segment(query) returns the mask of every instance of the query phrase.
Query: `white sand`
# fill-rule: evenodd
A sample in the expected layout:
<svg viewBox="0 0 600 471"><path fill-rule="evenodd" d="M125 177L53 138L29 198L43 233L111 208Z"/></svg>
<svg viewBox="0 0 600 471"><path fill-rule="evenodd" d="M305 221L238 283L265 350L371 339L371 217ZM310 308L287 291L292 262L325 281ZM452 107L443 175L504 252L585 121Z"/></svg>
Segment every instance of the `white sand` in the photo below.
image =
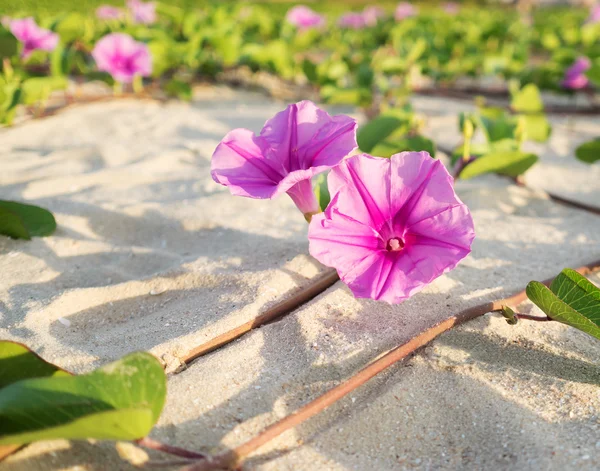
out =
<svg viewBox="0 0 600 471"><path fill-rule="evenodd" d="M80 373L139 348L150 350L175 367L178 354L248 319L320 273L324 269L307 255L306 225L286 197L271 203L232 197L209 178L209 158L217 142L230 128L242 126L258 131L265 119L284 106L257 95L221 89L208 91L192 105L139 102L113 102L75 108L52 117L0 132L3 171L0 177L3 198L26 199L54 210L61 228L54 237L25 242L0 239L0 337L26 342L47 359ZM513 328L497 317L487 316L442 336L410 361L393 368L329 410L263 448L244 468L266 470L365 469L598 469L600 465L600 344L585 334L555 323L521 323ZM186 371L170 376L168 404L153 436L166 442L213 453L237 445L345 378L380 354L459 310L521 290L529 280L551 277L564 267L600 258L600 218L552 203L543 193L510 186L502 178L486 177L458 184L459 192L474 214L478 234L472 255L456 269L404 304L395 307L355 299L340 282L296 312L194 362ZM31 445L2 463L2 470L111 470L131 468L118 458L113 444L57 441ZM573 139L558 125L548 151L562 161L542 161L533 180L543 181L558 166L569 171L564 191L600 202L599 181L564 157L590 131L600 135L600 125L591 123ZM456 112L462 105L444 100L418 99L415 106L431 116L426 130L446 147L456 143Z"/></svg>

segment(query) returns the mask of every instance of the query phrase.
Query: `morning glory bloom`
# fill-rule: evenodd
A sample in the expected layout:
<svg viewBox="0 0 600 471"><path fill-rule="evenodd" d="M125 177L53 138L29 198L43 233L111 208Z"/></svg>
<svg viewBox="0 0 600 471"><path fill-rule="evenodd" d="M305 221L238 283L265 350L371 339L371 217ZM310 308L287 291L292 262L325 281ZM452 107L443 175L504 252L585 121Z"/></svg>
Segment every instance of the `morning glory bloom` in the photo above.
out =
<svg viewBox="0 0 600 471"><path fill-rule="evenodd" d="M123 83L131 83L136 75L145 76L149 76L152 71L152 60L150 52L147 46L143 43L135 41L131 36L123 33L112 33L105 36L97 42L92 52L92 55L97 65L99 70L107 72L112 76L115 81Z"/></svg>
<svg viewBox="0 0 600 471"><path fill-rule="evenodd" d="M347 159L331 171L328 178L329 189L332 199L325 212L314 216L309 227L309 250L312 256L322 263L335 269L357 298L370 298L394 304L402 302L444 273L452 269L468 254L475 235L473 221L467 206L458 198L453 189L453 180L441 162L433 159L425 152L402 152L387 159L361 154Z"/></svg>
<svg viewBox="0 0 600 471"><path fill-rule="evenodd" d="M97 8L96 13L96 18L104 20L119 20L124 18L124 13L121 9L108 5L102 5Z"/></svg>
<svg viewBox="0 0 600 471"><path fill-rule="evenodd" d="M586 57L580 57L566 70L563 81L561 82L562 88L573 89L580 89L584 88L588 85L589 81L585 74L585 73L591 66L591 61Z"/></svg>
<svg viewBox="0 0 600 471"><path fill-rule="evenodd" d="M25 18L8 20L8 26L13 35L23 44L21 56L24 60L35 50L53 51L58 44L59 38L57 34L49 30L41 28L36 23L32 16Z"/></svg>
<svg viewBox="0 0 600 471"><path fill-rule="evenodd" d="M307 29L324 27L325 23L325 18L308 7L302 5L298 5L289 10L286 16L286 20L291 24L302 30Z"/></svg>
<svg viewBox="0 0 600 471"><path fill-rule="evenodd" d="M375 26L378 22L379 19L385 17L385 11L381 7L373 6L366 6L363 11L363 17L364 21L367 26Z"/></svg>
<svg viewBox="0 0 600 471"><path fill-rule="evenodd" d="M400 21L406 18L413 16L417 14L415 7L411 4L407 2L402 2L397 5L394 16L396 21Z"/></svg>
<svg viewBox="0 0 600 471"><path fill-rule="evenodd" d="M365 19L362 13L352 12L347 12L341 16L338 22L338 25L343 28L356 29L361 29L365 28L366 24Z"/></svg>
<svg viewBox="0 0 600 471"><path fill-rule="evenodd" d="M460 5L454 2L449 2L445 4L444 4L443 8L446 13L450 15L455 15L459 13L460 9Z"/></svg>
<svg viewBox="0 0 600 471"><path fill-rule="evenodd" d="M591 24L595 24L600 23L600 4L596 4L591 8L589 18L588 16L587 23Z"/></svg>
<svg viewBox="0 0 600 471"><path fill-rule="evenodd" d="M157 5L153 2L148 2L146 3L139 0L130 0L126 3L132 15L133 23L146 24L146 25L155 23L157 19L156 11L155 10Z"/></svg>
<svg viewBox="0 0 600 471"><path fill-rule="evenodd" d="M346 115L331 116L308 100L289 105L286 109L267 121L258 136L248 129L235 129L228 133L214 151L211 164L211 174L214 181L228 187L233 195L264 199L272 199L284 193L288 194L307 219L320 210L311 186L312 177L339 164L345 156L357 148L355 120Z"/></svg>

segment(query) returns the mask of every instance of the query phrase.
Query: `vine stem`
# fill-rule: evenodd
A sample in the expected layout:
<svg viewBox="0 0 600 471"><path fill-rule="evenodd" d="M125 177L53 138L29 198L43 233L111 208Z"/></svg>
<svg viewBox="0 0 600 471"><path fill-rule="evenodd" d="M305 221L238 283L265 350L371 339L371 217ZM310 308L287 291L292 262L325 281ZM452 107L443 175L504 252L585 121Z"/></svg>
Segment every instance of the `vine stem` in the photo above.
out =
<svg viewBox="0 0 600 471"><path fill-rule="evenodd" d="M515 318L519 319L542 322L553 321L553 319L547 316L545 317L528 315L528 314L515 313Z"/></svg>
<svg viewBox="0 0 600 471"><path fill-rule="evenodd" d="M201 459L206 458L206 455L201 453L192 451L182 448L175 446L170 445L160 442L148 437L143 438L138 440L137 439L135 443L146 448L155 450L170 454L176 456L189 459Z"/></svg>
<svg viewBox="0 0 600 471"><path fill-rule="evenodd" d="M206 471L222 469L233 469L251 454L267 443L286 431L299 425L319 413L362 385L383 371L427 344L438 336L454 327L489 313L501 310L504 305L515 306L527 299L525 289L512 296L498 301L489 302L467 309L419 334L407 342L397 347L375 360L356 374L304 406L265 429L258 435L234 449L213 457L208 457L181 469L181 471ZM583 275L590 273L600 268L600 259L580 267L575 270ZM552 279L542 282L548 286Z"/></svg>
<svg viewBox="0 0 600 471"><path fill-rule="evenodd" d="M285 300L276 304L258 316L194 348L181 357L179 359L184 366L195 359L213 351L233 341L252 330L276 319L294 310L298 307L309 301L338 281L339 277L335 270L327 270L324 274L318 277L308 285L302 288L293 295Z"/></svg>

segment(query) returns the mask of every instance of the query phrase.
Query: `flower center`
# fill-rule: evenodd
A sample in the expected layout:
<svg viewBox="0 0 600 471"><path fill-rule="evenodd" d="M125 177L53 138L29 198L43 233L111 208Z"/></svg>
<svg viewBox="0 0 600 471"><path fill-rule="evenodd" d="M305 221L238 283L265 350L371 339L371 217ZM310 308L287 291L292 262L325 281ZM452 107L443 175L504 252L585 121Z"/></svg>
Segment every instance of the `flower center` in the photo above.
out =
<svg viewBox="0 0 600 471"><path fill-rule="evenodd" d="M392 238L387 241L386 248L389 251L399 251L403 249L405 245L404 241L400 238Z"/></svg>

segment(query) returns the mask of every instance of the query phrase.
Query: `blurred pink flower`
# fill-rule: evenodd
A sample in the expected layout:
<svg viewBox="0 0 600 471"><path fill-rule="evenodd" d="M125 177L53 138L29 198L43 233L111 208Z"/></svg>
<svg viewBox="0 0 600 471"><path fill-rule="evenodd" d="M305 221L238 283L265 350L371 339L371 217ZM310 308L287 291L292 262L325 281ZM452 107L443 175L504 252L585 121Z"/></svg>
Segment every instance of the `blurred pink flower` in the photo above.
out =
<svg viewBox="0 0 600 471"><path fill-rule="evenodd" d="M117 81L123 83L130 83L136 75L145 76L149 76L152 71L152 60L150 52L147 46L143 43L135 41L131 36L123 33L112 33L105 36L97 42L92 52L92 55L97 65L99 70L107 72Z"/></svg>
<svg viewBox="0 0 600 471"><path fill-rule="evenodd" d="M457 3L453 2L449 2L444 4L443 8L446 13L450 15L454 15L458 14L460 10L460 5Z"/></svg>
<svg viewBox="0 0 600 471"><path fill-rule="evenodd" d="M387 159L361 154L347 159L331 171L328 178L329 189L332 199L325 212L314 216L309 228L309 250L312 256L327 266L334 267L356 297L399 303L413 295L442 274L452 269L468 254L475 235L473 222L469 210L453 191L453 180L441 162L433 159L425 152L403 152Z"/></svg>
<svg viewBox="0 0 600 471"><path fill-rule="evenodd" d="M585 73L591 66L591 61L586 57L580 57L566 70L563 81L561 82L562 88L573 89L579 89L584 88L588 85L589 81L585 74Z"/></svg>
<svg viewBox="0 0 600 471"><path fill-rule="evenodd" d="M107 20L119 20L124 18L124 12L119 8L113 6L107 5L102 5L97 8L96 13L96 17L100 19Z"/></svg>
<svg viewBox="0 0 600 471"><path fill-rule="evenodd" d="M11 32L23 45L23 49L21 55L22 58L26 58L35 50L53 51L58 44L59 38L57 34L47 29L40 28L32 17L18 19L13 19L9 21L8 25Z"/></svg>
<svg viewBox="0 0 600 471"><path fill-rule="evenodd" d="M396 21L399 21L409 17L414 16L417 14L415 7L411 4L407 2L402 2L397 5L395 12L395 17Z"/></svg>
<svg viewBox="0 0 600 471"><path fill-rule="evenodd" d="M356 121L348 116L340 115L332 117L309 100L290 105L266 122L259 136L246 129L235 129L228 133L217 147L212 157L211 172L214 181L228 187L231 193L235 195L263 199L271 199L287 192L301 212L307 216L320 210L311 186L312 177L339 164L345 156L357 148L356 139Z"/></svg>
<svg viewBox="0 0 600 471"><path fill-rule="evenodd" d="M600 23L600 4L595 4L590 10L590 14L587 20L587 23L594 24Z"/></svg>
<svg viewBox="0 0 600 471"><path fill-rule="evenodd" d="M338 25L343 28L356 29L364 29L366 26L365 19L362 13L352 12L348 12L339 17Z"/></svg>
<svg viewBox="0 0 600 471"><path fill-rule="evenodd" d="M10 24L12 20L11 17L7 16L8 15L3 15L0 19L0 23L4 28L8 29L10 28Z"/></svg>
<svg viewBox="0 0 600 471"><path fill-rule="evenodd" d="M375 6L366 6L363 11L363 15L364 21L367 26L374 26L377 24L379 19L385 17L386 13L381 7Z"/></svg>
<svg viewBox="0 0 600 471"><path fill-rule="evenodd" d="M286 20L291 24L295 26L299 29L319 28L325 26L325 18L308 7L302 5L298 5L289 10L286 16Z"/></svg>
<svg viewBox="0 0 600 471"><path fill-rule="evenodd" d="M156 11L155 10L157 5L153 2L148 2L146 3L139 0L130 0L126 3L132 15L133 23L146 24L146 25L155 23L157 19Z"/></svg>

